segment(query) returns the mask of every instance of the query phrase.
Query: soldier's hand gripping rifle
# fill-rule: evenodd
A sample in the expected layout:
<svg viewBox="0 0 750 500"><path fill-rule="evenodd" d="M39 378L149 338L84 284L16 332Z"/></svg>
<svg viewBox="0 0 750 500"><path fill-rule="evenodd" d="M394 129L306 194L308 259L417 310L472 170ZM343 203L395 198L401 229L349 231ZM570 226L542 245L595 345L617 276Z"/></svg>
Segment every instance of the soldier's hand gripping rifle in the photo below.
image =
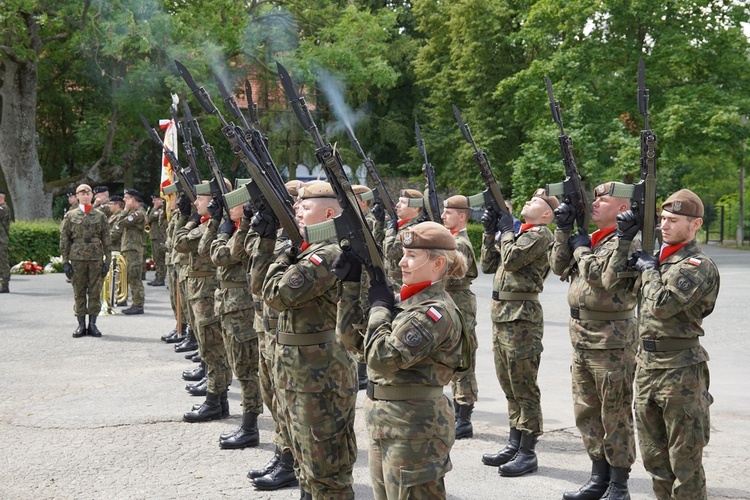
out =
<svg viewBox="0 0 750 500"><path fill-rule="evenodd" d="M307 227L308 241L318 241L336 236L341 247L346 250L351 250L363 264L373 281L378 282L385 279L381 252L363 216L344 170L340 156L330 143L325 143L314 121L303 97L298 96L289 74L281 64L277 63L280 79L295 114L305 130L312 136L316 149L316 156L323 167L343 212L330 221Z"/></svg>
<svg viewBox="0 0 750 500"><path fill-rule="evenodd" d="M351 144L357 153L362 156L365 168L375 184L374 196L377 203L381 203L387 215L393 220L398 220L394 204L376 168L374 163L364 152L359 142L350 127L346 124L345 128Z"/></svg>
<svg viewBox="0 0 750 500"><path fill-rule="evenodd" d="M631 203L631 208L638 218L641 229L642 248L649 253L653 252L654 246L656 215L656 169L655 146L657 139L653 131L649 127L649 113L648 108L649 92L645 85L645 66L643 60L639 58L638 75L638 106L640 114L644 117L644 130L640 130L641 152L640 164L641 170L641 180L635 185Z"/></svg>
<svg viewBox="0 0 750 500"><path fill-rule="evenodd" d="M151 127L147 119L141 114L140 116L143 124L152 140L157 144L161 146L168 160L172 166L176 179L174 184L178 191L185 194L190 201L194 202L196 198L195 185L200 184L200 180L196 171L191 168L189 170L183 169L178 161L176 155L163 142L154 128Z"/></svg>
<svg viewBox="0 0 750 500"><path fill-rule="evenodd" d="M561 133L558 138L563 159L563 163L566 177L562 183L546 184L546 195L562 196L564 202L574 208L576 212L576 223L579 233L586 234L591 210L586 198L585 192L581 188L580 176L574 159L572 139L565 133L558 103L554 97L552 85L549 78L545 77L547 90L553 119L559 126Z"/></svg>
<svg viewBox="0 0 750 500"><path fill-rule="evenodd" d="M453 104L453 112L465 140L473 146L475 159L479 167L480 173L487 187L482 193L483 201L486 208L491 208L495 213L500 214L502 213L509 214L508 210L498 184L490 167L486 153L478 148L474 140L468 125L463 120L460 110ZM473 195L470 199L470 204L472 201Z"/></svg>
<svg viewBox="0 0 750 500"><path fill-rule="evenodd" d="M415 120L415 131L419 153L423 156L424 160L422 170L424 174L426 186L426 197L424 207L426 214L430 221L436 222L442 224L441 212L437 195L437 191L434 168L428 159L426 152L424 140L422 138L419 124Z"/></svg>
<svg viewBox="0 0 750 500"><path fill-rule="evenodd" d="M302 237L296 222L293 207L287 204L285 199L280 198L270 182L262 167L262 163L245 139L241 129L233 124L226 121L211 99L204 87L198 87L187 69L180 62L174 61L181 75L205 111L210 114L217 114L222 124L221 130L231 145L233 152L247 170L254 182L248 182L245 187L258 210L268 207L277 218L284 229L293 245L298 246L302 244Z"/></svg>

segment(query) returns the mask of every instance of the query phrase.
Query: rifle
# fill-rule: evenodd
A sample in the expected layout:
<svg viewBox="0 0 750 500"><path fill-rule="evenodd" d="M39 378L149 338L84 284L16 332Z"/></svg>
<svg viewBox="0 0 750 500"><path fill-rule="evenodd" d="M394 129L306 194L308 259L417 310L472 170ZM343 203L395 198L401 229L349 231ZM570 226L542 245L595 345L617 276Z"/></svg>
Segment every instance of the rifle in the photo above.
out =
<svg viewBox="0 0 750 500"><path fill-rule="evenodd" d="M437 191L434 168L428 160L424 142L421 136L419 123L415 121L415 131L419 153L423 156L424 160L422 168L425 177L426 187L426 199L424 205L425 212L429 220L435 222L442 224L441 213L437 196Z"/></svg>
<svg viewBox="0 0 750 500"><path fill-rule="evenodd" d="M327 178L335 193L342 210L341 214L328 221L305 228L308 241L320 241L336 236L341 248L352 251L363 264L372 279L377 282L385 279L385 274L380 247L378 246L360 209L350 183L344 171L342 161L338 152L330 143L325 143L315 123L303 97L298 96L290 76L283 66L277 62L277 66L281 82L295 114L305 130L312 136L316 149L316 156L325 170Z"/></svg>
<svg viewBox="0 0 750 500"><path fill-rule="evenodd" d="M656 169L655 146L657 139L653 131L649 127L649 114L648 109L649 91L645 86L645 66L641 57L638 67L638 106L640 114L644 117L644 130L640 130L641 152L640 164L641 170L641 180L635 184L631 204L631 208L639 219L641 230L642 248L649 253L653 253L655 234L656 212Z"/></svg>
<svg viewBox="0 0 750 500"><path fill-rule="evenodd" d="M469 127L463 120L460 110L453 104L453 112L465 140L473 146L475 159L479 167L480 173L487 187L482 193L485 207L490 208L498 214L504 213L509 215L509 211L505 204L504 199L490 166L486 153L478 148L474 140Z"/></svg>
<svg viewBox="0 0 750 500"><path fill-rule="evenodd" d="M298 246L302 244L302 237L296 222L293 207L287 203L285 199L280 198L276 190L269 181L269 177L257 155L246 141L241 129L232 123L227 122L213 102L204 87L198 87L189 72L179 61L175 61L178 70L200 104L207 113L217 115L222 124L222 132L230 143L233 152L247 170L254 182L250 182L244 185L259 211L265 207L270 208L279 221L293 245Z"/></svg>
<svg viewBox="0 0 750 500"><path fill-rule="evenodd" d="M561 133L558 138L563 159L563 163L566 177L561 183L546 184L546 195L562 196L564 202L572 206L576 212L576 223L579 233L586 234L590 217L590 206L587 202L586 194L581 187L580 177L573 154L573 143L569 136L565 133L558 103L554 97L552 85L549 78L545 76L547 90L553 119L559 126Z"/></svg>
<svg viewBox="0 0 750 500"><path fill-rule="evenodd" d="M376 168L374 163L364 152L354 133L348 125L344 125L351 144L357 153L363 158L363 162L368 173L375 183L375 189L373 192L376 202L382 203L385 210L391 220L398 220L393 202Z"/></svg>
<svg viewBox="0 0 750 500"><path fill-rule="evenodd" d="M182 122L177 119L177 107L174 101L170 109L171 115L177 129L178 135L183 139L183 147L185 151L187 160L188 168L197 173L200 171L197 162L197 153L192 143L192 138L186 116L182 117L186 120Z"/></svg>
<svg viewBox="0 0 750 500"><path fill-rule="evenodd" d="M179 192L185 194L192 203L196 200L195 185L200 184L200 180L196 171L191 168L187 170L182 168L175 155L163 142L154 128L151 127L147 119L141 114L140 116L143 124L152 140L163 148L164 152L172 166L176 178L174 184Z"/></svg>

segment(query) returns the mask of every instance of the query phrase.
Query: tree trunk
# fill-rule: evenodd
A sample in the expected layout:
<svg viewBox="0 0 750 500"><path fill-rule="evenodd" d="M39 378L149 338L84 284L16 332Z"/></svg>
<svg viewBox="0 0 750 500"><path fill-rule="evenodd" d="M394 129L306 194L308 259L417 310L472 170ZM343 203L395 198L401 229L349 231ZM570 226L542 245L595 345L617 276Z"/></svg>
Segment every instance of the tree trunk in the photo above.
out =
<svg viewBox="0 0 750 500"><path fill-rule="evenodd" d="M12 203L15 220L29 220L41 218L51 218L52 196L44 187L43 174L38 155L36 144L37 64L32 61L17 62L9 58L3 60L0 69L2 73L2 83L0 87L1 110L0 119L0 165L8 185L9 197Z"/></svg>

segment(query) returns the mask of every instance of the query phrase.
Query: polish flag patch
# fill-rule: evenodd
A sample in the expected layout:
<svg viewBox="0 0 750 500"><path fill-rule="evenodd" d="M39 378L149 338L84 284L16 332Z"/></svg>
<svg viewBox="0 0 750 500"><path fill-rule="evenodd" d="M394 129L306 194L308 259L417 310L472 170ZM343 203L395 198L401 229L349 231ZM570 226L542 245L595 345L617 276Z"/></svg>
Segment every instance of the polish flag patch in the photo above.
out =
<svg viewBox="0 0 750 500"><path fill-rule="evenodd" d="M312 254L309 259L314 264L317 266L320 265L323 261L322 257L321 259L317 254Z"/></svg>
<svg viewBox="0 0 750 500"><path fill-rule="evenodd" d="M694 258L689 258L688 261L688 263L694 266L700 266L702 262L700 259Z"/></svg>
<svg viewBox="0 0 750 500"><path fill-rule="evenodd" d="M434 307L430 307L426 313L430 319L431 319L436 323L442 318L442 314L439 313Z"/></svg>

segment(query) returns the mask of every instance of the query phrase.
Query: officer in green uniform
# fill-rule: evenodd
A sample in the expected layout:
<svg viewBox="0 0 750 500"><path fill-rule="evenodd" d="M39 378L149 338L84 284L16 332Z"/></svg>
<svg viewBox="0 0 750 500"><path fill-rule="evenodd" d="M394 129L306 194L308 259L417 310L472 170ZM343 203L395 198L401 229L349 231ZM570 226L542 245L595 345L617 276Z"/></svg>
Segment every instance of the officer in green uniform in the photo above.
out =
<svg viewBox="0 0 750 500"><path fill-rule="evenodd" d="M191 214L189 199L182 197L178 203L181 214L177 227L175 250L189 254L189 271L187 277L188 300L192 323L195 327L200 355L206 367L206 398L203 404L182 416L185 422L199 422L229 417L227 390L232 380L232 373L229 364L221 330L220 317L216 315L214 297L218 284L216 267L210 259L210 244L201 245L202 238L208 229L208 205L211 200L210 192L196 197L194 204L196 211Z"/></svg>
<svg viewBox="0 0 750 500"><path fill-rule="evenodd" d="M357 383L355 361L336 334L338 294L338 279L331 270L333 262L342 250L334 240L302 245L299 252L287 250L270 265L263 289L263 297L268 305L279 312L275 366L275 379L281 407L290 424L292 452L300 468L300 481L304 498L354 498L352 472L357 453L354 424ZM303 233L306 226L332 219L342 211L331 187L327 182L316 181L300 188L297 206L297 221ZM262 239L276 239L276 223L272 215L260 209L253 217L253 227ZM269 247L261 246L263 252Z"/></svg>
<svg viewBox="0 0 750 500"><path fill-rule="evenodd" d="M132 306L122 311L124 315L144 314L145 293L141 277L144 264L143 245L145 233L146 216L142 206L143 199L140 193L133 189L126 189L123 197L125 205L125 211L115 225L115 229L122 230L120 249L127 262L127 278L132 298Z"/></svg>
<svg viewBox="0 0 750 500"><path fill-rule="evenodd" d="M499 467L499 473L504 476L517 476L537 470L536 441L543 432L543 422L540 391L537 380L541 356L544 324L543 311L538 297L550 269L549 256L554 237L546 225L552 221L559 202L554 196L547 196L544 189L538 189L523 207L521 214L525 221L517 234L514 229L514 219L510 213L497 214L489 208L482 217L485 232L483 238L481 264L483 273L494 273L491 312L493 327L493 351L496 373L507 402L510 429L508 443L505 448L496 453L483 454L482 461L486 465Z"/></svg>
<svg viewBox="0 0 750 500"><path fill-rule="evenodd" d="M257 419L262 410L258 370L259 358L258 335L253 327L254 311L252 295L249 293L246 272L249 257L243 250L246 234L235 233L244 212L241 204L230 209L231 217L220 223L223 212L222 207L218 200L213 199L208 208L211 219L199 245L202 249L209 244L211 261L217 266L219 285L215 293L215 309L220 316L223 339L230 366L240 384L242 401L242 425L229 435L225 434L220 437L219 446L224 449L237 449L257 446L259 442Z"/></svg>
<svg viewBox="0 0 750 500"><path fill-rule="evenodd" d="M396 212L398 219L388 221L383 243L384 263L387 277L392 287L396 290L400 288L401 284L401 271L398 264L403 254L403 250L398 234L400 230L410 227L416 224L419 216L423 210L424 200L423 194L419 191L414 189L402 189L399 194L399 199L394 208Z"/></svg>
<svg viewBox="0 0 750 500"><path fill-rule="evenodd" d="M60 248L66 276L72 281L74 296L74 312L78 320L78 327L72 335L76 338L89 334L99 338L102 334L96 325L96 319L101 309L101 294L102 278L108 273L110 250L109 228L105 215L91 208L92 190L87 184L81 184L76 189L79 205L79 209L67 212L60 227ZM89 318L88 328L86 325L85 316L88 312Z"/></svg>
<svg viewBox="0 0 750 500"><path fill-rule="evenodd" d="M474 250L466 230L466 226L471 213L471 208L467 197L460 195L455 195L444 200L444 208L441 218L445 227L449 230L456 240L459 252L463 254L467 264L467 272L463 277L456 279L449 279L446 285L446 290L462 313L471 344L472 360L468 370L456 373L451 383L456 419L455 429L456 439L469 438L473 436L473 426L471 422L471 416L478 397L478 389L475 371L476 367L476 351L478 347L476 332L476 316L477 306L476 297L470 288L473 281L478 275L474 254Z"/></svg>
<svg viewBox="0 0 750 500"><path fill-rule="evenodd" d="M92 203L94 207L102 212L108 220L112 213L109 205L110 197L109 192L109 188L105 185L95 186L93 190L94 198Z"/></svg>
<svg viewBox="0 0 750 500"><path fill-rule="evenodd" d="M471 363L471 345L460 311L445 290L446 279L459 279L466 273L467 265L455 239L445 227L433 222L424 222L401 231L399 237L404 252L400 264L404 284L396 301L384 278L371 283L369 295L370 309L364 341L364 354L367 361L369 382L364 407L370 440L369 463L372 487L376 499L399 498L447 498L443 476L453 468L449 455L455 440L454 409L449 399L443 395L443 387L451 381L457 371L467 370ZM341 278L359 283L360 277L351 272ZM340 304L340 308L358 307L359 301L347 304ZM348 252L338 260L355 260Z"/></svg>
<svg viewBox="0 0 750 500"><path fill-rule="evenodd" d="M10 211L5 201L5 192L0 189L0 293L9 293L10 270L9 257L9 233L11 216Z"/></svg>
<svg viewBox="0 0 750 500"><path fill-rule="evenodd" d="M70 191L68 192L67 193L68 203L68 207L66 207L65 211L66 213L71 210L78 208L78 200L75 191Z"/></svg>
<svg viewBox="0 0 750 500"><path fill-rule="evenodd" d="M695 235L703 223L704 207L699 197L690 190L682 189L671 195L661 206L661 229L663 244L658 257L648 252L638 252L631 258L641 275L638 330L639 342L635 388L635 411L640 449L645 468L651 476L654 494L659 500L676 499L707 499L706 482L702 461L703 448L708 444L710 435L710 408L713 398L709 392L708 352L699 344L704 332L701 321L713 311L719 290L720 278L716 265L699 247ZM631 211L618 216L617 224L618 232L631 237L639 228L637 219ZM624 264L630 252L624 243L617 251L618 263Z"/></svg>
<svg viewBox="0 0 750 500"><path fill-rule="evenodd" d="M122 196L116 195L112 195L108 204L111 215L108 220L110 231L111 250L119 252L121 249L121 241L123 230L119 227L118 223L121 217L126 213L124 210L124 201Z"/></svg>
<svg viewBox="0 0 750 500"><path fill-rule="evenodd" d="M572 382L575 421L592 464L591 479L577 491L564 492L564 500L578 500L601 497L608 491L610 500L629 498L627 483L630 469L635 459L635 446L632 407L637 325L635 314L637 273L627 272L626 266L617 264L614 260L618 247L623 246L633 251L640 248L640 242L631 237L621 242L616 230L616 217L630 207L630 199L613 196L615 183L608 182L595 187L591 219L598 229L590 237L584 233L571 233L576 214L574 208L562 203L555 212L556 232L550 261L552 272L563 277L570 276L571 282L567 296L571 314L569 329L573 347Z"/></svg>
<svg viewBox="0 0 750 500"><path fill-rule="evenodd" d="M167 224L166 213L164 209L164 200L157 194L151 195L152 205L147 214L152 253L155 266L155 277L153 281L146 283L151 286L165 286L166 268L165 256L166 248L165 244L166 240L166 230Z"/></svg>

